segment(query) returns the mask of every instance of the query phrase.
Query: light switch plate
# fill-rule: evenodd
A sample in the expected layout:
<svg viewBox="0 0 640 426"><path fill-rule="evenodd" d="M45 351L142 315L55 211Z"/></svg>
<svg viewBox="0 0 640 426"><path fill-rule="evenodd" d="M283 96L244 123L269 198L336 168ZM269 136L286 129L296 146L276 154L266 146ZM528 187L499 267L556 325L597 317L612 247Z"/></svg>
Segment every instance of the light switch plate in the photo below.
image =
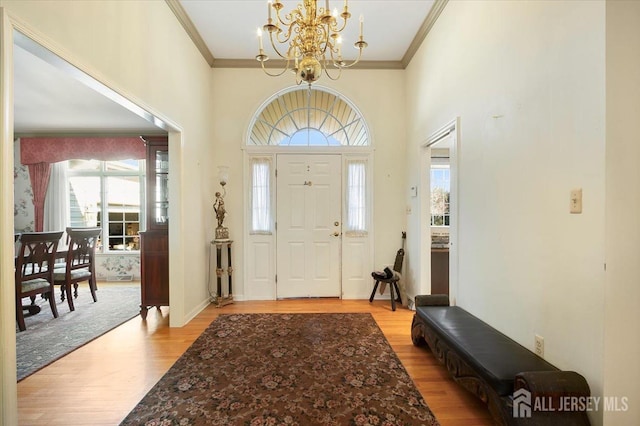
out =
<svg viewBox="0 0 640 426"><path fill-rule="evenodd" d="M571 190L570 197L570 213L574 214L578 214L582 213L582 189L580 188Z"/></svg>
<svg viewBox="0 0 640 426"><path fill-rule="evenodd" d="M536 334L535 337L535 345L534 349L536 354L537 355L543 358L544 358L544 338L541 336Z"/></svg>

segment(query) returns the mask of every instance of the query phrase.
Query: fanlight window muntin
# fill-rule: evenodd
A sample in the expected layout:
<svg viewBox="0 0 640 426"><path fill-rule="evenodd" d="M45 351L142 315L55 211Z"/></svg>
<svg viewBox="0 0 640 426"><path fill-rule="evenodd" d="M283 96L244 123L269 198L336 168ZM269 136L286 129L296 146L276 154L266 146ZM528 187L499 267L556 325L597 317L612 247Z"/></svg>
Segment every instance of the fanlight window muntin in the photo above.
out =
<svg viewBox="0 0 640 426"><path fill-rule="evenodd" d="M247 145L259 146L322 147L370 146L369 132L364 119L356 107L344 97L325 88L318 87L308 88L296 88L283 90L270 98L258 112L251 123Z"/></svg>

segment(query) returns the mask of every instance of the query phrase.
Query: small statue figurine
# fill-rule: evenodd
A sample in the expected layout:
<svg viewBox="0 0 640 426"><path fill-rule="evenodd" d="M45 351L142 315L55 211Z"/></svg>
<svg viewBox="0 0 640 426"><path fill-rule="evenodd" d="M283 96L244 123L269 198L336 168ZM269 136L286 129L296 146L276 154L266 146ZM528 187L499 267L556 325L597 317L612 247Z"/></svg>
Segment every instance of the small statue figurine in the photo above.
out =
<svg viewBox="0 0 640 426"><path fill-rule="evenodd" d="M216 199L213 205L214 210L216 214L217 222L217 227L215 231L215 240L225 240L229 238L228 230L229 229L223 226L223 222L226 215L226 212L224 204L224 199L220 192L215 192Z"/></svg>
<svg viewBox="0 0 640 426"><path fill-rule="evenodd" d="M224 205L224 200L222 197L220 192L215 192L216 199L213 205L214 211L215 211L218 224L218 228L222 228L223 222L226 212Z"/></svg>

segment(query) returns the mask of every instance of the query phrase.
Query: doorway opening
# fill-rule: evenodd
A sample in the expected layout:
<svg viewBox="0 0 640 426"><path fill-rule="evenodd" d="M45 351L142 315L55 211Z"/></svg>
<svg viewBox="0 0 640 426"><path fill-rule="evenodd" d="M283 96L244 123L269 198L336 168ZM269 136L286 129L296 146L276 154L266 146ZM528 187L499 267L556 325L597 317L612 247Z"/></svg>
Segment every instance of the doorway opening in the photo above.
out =
<svg viewBox="0 0 640 426"><path fill-rule="evenodd" d="M454 119L431 136L422 146L421 157L421 214L420 218L421 228L420 243L421 249L421 282L420 287L423 294L449 294L453 305L457 294L457 250L458 212L457 187L458 119Z"/></svg>

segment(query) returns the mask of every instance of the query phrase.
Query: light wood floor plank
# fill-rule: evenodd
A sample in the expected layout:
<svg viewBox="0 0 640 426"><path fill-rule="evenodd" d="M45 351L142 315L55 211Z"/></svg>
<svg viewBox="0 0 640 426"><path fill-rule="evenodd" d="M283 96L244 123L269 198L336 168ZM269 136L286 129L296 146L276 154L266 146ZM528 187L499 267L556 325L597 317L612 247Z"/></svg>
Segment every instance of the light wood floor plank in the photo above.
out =
<svg viewBox="0 0 640 426"><path fill-rule="evenodd" d="M117 425L213 320L221 313L370 312L389 341L434 413L443 426L472 425L492 425L491 419L485 406L449 378L448 373L426 349L411 345L410 328L413 312L401 307L393 313L388 301L375 301L371 304L366 300L308 299L304 300L235 302L220 309L210 305L184 328L168 328L168 308L150 310L146 323L137 317L18 383L19 420L21 425L92 425Z"/></svg>

